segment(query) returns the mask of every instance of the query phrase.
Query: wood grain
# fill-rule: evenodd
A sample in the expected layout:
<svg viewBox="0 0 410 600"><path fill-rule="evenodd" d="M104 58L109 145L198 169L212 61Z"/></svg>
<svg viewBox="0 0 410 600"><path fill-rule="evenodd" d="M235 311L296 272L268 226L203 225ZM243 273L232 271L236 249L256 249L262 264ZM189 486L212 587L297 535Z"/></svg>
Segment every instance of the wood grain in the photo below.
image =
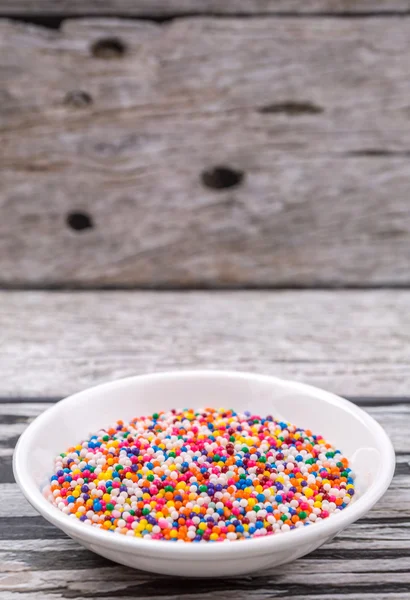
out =
<svg viewBox="0 0 410 600"><path fill-rule="evenodd" d="M247 598L262 600L275 598L300 600L320 597L326 600L387 600L408 598L410 545L410 439L408 435L409 404L386 405L368 406L367 409L390 433L397 452L397 469L391 488L374 509L359 522L349 528L316 552L293 563L280 572L267 570L252 576L233 579L206 581L174 580L131 570L114 564L83 549L37 515L20 493L14 483L0 483L0 600L26 599L39 600L45 596L55 600L65 598L128 598L204 600L229 598L243 600ZM16 432L16 426L24 428L30 420L47 407L47 403L34 402L0 403L1 440L12 440ZM12 451L13 442L0 453L0 469L6 452Z"/></svg>
<svg viewBox="0 0 410 600"><path fill-rule="evenodd" d="M0 360L2 367L0 396L61 396L110 379L146 372L179 368L221 368L262 372L305 381L345 395L390 396L408 395L410 387L410 291L242 292L57 292L0 292ZM392 435L401 418L392 406L390 414ZM18 436L25 423L14 423L13 435Z"/></svg>
<svg viewBox="0 0 410 600"><path fill-rule="evenodd" d="M164 24L108 19L66 21L59 32L10 22L0 22L1 139L0 244L0 285L7 286L211 286L409 285L410 231L408 155L410 151L409 105L410 51L410 20L399 18L308 18L264 19L178 19ZM204 173L220 165L234 170L242 181L230 189L210 189L203 184ZM71 230L72 212L83 212L82 231Z"/></svg>
<svg viewBox="0 0 410 600"><path fill-rule="evenodd" d="M71 0L0 0L0 15L9 15L26 17L32 15L69 15L73 16L88 15L95 15L162 16L172 16L189 13L210 14L281 14L300 13L304 14L333 13L365 13L379 12L384 13L401 12L406 14L410 9L410 3L406 0L226 0L222 2L217 0Z"/></svg>

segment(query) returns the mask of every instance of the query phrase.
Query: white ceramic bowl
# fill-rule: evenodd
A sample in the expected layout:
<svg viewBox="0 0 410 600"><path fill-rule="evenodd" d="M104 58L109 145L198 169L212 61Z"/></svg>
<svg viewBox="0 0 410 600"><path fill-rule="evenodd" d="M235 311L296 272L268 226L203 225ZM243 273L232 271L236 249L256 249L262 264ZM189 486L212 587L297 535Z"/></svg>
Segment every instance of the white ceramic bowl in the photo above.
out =
<svg viewBox="0 0 410 600"><path fill-rule="evenodd" d="M217 371L189 371L137 376L94 387L66 398L43 413L28 427L19 440L14 455L14 475L26 498L40 514L86 548L121 564L162 574L209 577L243 574L292 561L314 550L369 511L389 487L394 471L395 457L391 443L381 426L366 413L350 402L317 388L272 377L246 373ZM126 420L162 409L204 406L225 406L240 411L248 410L288 421L322 435L346 454L356 475L356 492L353 502L344 510L319 523L285 533L242 541L202 544L175 543L133 538L108 532L86 525L64 514L46 500L41 492L52 472L54 456L89 434L120 419Z"/></svg>

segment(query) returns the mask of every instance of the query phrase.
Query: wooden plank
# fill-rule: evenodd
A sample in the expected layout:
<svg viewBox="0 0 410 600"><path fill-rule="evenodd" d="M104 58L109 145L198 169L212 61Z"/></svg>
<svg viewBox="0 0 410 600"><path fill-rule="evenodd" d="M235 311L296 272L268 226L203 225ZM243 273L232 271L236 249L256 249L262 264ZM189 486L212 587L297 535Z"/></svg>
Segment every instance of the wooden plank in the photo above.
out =
<svg viewBox="0 0 410 600"><path fill-rule="evenodd" d="M76 572L62 569L58 571L40 570L29 572L19 571L5 575L2 585L4 589L18 593L37 590L46 594L65 591L64 597L70 597L69 593L80 599L89 591L91 598L104 597L127 597L150 598L165 597L184 597L195 598L201 593L210 598L215 593L237 592L239 598L283 597L290 598L301 595L304 588L307 597L312 597L324 586L329 593L342 593L344 585L348 590L357 586L356 594L362 586L368 593L371 585L381 586L380 593L384 591L405 591L410 578L406 568L407 559L379 561L379 571L374 570L375 564L370 565L370 561L340 561L329 580L329 561L304 559L298 560L290 567L283 569L281 573L267 572L250 577L228 578L224 580L185 580L174 582L173 587L178 595L169 594L169 578L153 576L120 567L109 566L106 560L99 569L82 569L80 582ZM270 596L262 596L270 592Z"/></svg>
<svg viewBox="0 0 410 600"><path fill-rule="evenodd" d="M289 292L81 292L77 293L15 292L0 292L0 361L2 365L0 396L61 396L104 381L134 374L179 368L221 368L253 371L301 380L346 395L404 395L410 390L410 291L367 291ZM393 429L401 417L393 417ZM16 424L15 436L20 433Z"/></svg>
<svg viewBox="0 0 410 600"><path fill-rule="evenodd" d="M22 17L48 15L80 16L85 15L110 15L163 17L187 14L241 14L245 15L262 14L332 14L343 14L402 13L406 14L410 9L410 3L406 0L226 0L222 2L217 0L152 0L70 0L0 0L0 16L6 16L10 15Z"/></svg>
<svg viewBox="0 0 410 600"><path fill-rule="evenodd" d="M410 20L374 18L177 19L165 24L110 19L67 21L59 32L5 21L0 26L0 78L3 83L0 116L2 141L0 209L0 285L157 286L409 285L410 238L408 154L410 150L409 108ZM232 170L214 172L216 166Z"/></svg>

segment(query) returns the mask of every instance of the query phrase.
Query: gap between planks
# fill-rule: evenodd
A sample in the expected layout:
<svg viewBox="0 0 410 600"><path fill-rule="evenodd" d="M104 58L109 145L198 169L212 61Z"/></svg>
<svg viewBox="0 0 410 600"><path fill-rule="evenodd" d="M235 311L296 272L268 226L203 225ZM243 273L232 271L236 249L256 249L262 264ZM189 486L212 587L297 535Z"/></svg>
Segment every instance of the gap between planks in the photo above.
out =
<svg viewBox="0 0 410 600"><path fill-rule="evenodd" d="M0 16L14 16L26 19L32 17L38 19L50 17L106 16L117 17L171 18L189 15L220 16L226 15L247 17L254 16L328 16L370 17L376 15L388 16L393 15L407 15L410 10L410 3L406 0L246 0L200 0L137 0L133 2L126 0L73 0L69 2L58 0L0 0Z"/></svg>

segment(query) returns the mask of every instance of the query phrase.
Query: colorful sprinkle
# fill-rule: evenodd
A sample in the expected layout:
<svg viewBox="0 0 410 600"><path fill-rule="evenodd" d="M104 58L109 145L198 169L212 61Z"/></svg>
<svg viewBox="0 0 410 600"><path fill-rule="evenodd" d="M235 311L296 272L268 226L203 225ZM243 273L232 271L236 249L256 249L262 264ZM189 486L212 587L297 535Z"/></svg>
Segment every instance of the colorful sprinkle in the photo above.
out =
<svg viewBox="0 0 410 600"><path fill-rule="evenodd" d="M345 508L352 500L354 493L354 477L346 457L318 435L285 422L231 410L207 408L199 411L188 409L154 413L151 417L139 417L126 424L121 420L112 428L102 430L56 457L54 471L44 495L64 513L83 522L108 531L146 539L192 542L238 540L281 533L316 523Z"/></svg>

